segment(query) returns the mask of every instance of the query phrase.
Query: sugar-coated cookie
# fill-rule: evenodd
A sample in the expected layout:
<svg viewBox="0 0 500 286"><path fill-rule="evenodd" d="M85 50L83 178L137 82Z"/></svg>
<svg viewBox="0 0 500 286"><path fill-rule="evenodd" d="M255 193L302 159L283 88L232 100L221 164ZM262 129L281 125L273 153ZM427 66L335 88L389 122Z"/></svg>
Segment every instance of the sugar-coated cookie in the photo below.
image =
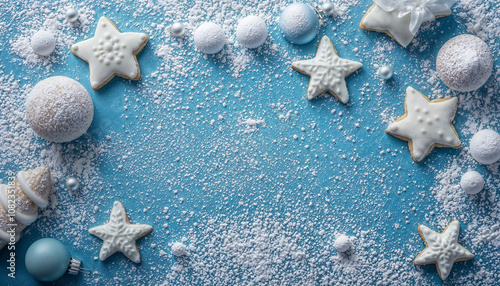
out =
<svg viewBox="0 0 500 286"><path fill-rule="evenodd" d="M93 38L74 44L71 49L72 53L89 64L90 74L90 81L92 89L97 90L101 88L111 80L115 76L117 76L132 80L138 80L140 77L140 68L136 57L146 44L148 40L148 36L143 33L121 33L111 20L105 17L101 17L99 21Z"/></svg>

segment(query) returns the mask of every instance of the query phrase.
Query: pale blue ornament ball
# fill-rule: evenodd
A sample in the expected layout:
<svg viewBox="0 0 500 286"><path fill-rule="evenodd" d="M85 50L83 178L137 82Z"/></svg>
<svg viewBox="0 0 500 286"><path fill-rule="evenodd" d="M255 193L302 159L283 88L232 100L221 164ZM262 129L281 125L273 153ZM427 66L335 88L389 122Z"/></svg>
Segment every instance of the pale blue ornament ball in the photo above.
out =
<svg viewBox="0 0 500 286"><path fill-rule="evenodd" d="M390 79L393 75L393 71L391 67L389 66L383 65L385 66L381 66L378 71L378 74L382 79L386 80Z"/></svg>
<svg viewBox="0 0 500 286"><path fill-rule="evenodd" d="M70 191L74 191L78 190L79 186L79 182L78 179L74 178L75 177L71 177L66 180L66 186Z"/></svg>
<svg viewBox="0 0 500 286"><path fill-rule="evenodd" d="M281 31L286 40L290 41L292 43L300 45L308 43L314 39L318 33L319 25L318 16L311 7L301 3L294 3L285 8L285 9L281 14L279 23Z"/></svg>
<svg viewBox="0 0 500 286"><path fill-rule="evenodd" d="M43 282L49 282L57 280L66 273L71 259L70 254L64 244L57 240L52 238L44 238L36 241L29 247L26 253L25 260L26 268L31 275L36 279Z"/></svg>

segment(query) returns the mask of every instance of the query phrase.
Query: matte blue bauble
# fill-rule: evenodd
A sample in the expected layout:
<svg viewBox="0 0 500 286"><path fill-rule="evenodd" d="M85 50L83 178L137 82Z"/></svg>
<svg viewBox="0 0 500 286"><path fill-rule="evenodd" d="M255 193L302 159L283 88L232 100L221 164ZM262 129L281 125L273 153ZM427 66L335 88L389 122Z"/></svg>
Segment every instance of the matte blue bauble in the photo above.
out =
<svg viewBox="0 0 500 286"><path fill-rule="evenodd" d="M64 244L57 240L52 238L43 238L33 243L27 250L25 260L26 267L29 273L36 279L40 281L47 282L55 281L65 274L70 263L70 254Z"/></svg>
<svg viewBox="0 0 500 286"><path fill-rule="evenodd" d="M313 40L318 33L319 25L318 17L312 8L302 3L296 3L288 6L281 14L279 23L283 36L292 43L300 45L305 44Z"/></svg>

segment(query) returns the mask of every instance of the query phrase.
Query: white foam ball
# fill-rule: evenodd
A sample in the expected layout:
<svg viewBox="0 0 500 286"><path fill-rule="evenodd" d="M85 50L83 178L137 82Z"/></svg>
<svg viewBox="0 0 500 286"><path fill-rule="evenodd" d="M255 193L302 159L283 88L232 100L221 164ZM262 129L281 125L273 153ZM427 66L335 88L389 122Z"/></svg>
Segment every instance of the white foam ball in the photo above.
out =
<svg viewBox="0 0 500 286"><path fill-rule="evenodd" d="M436 66L438 75L445 84L451 89L463 92L469 92L478 89L486 83L491 74L494 60L490 49L486 43L481 39L473 35L460 35L447 41L439 51L436 60Z"/></svg>
<svg viewBox="0 0 500 286"><path fill-rule="evenodd" d="M352 243L349 237L345 235L339 235L341 236L337 237L334 243L334 247L335 247L337 251L342 253L347 251L347 250L351 248L352 244Z"/></svg>
<svg viewBox="0 0 500 286"><path fill-rule="evenodd" d="M88 92L81 84L74 80L63 76L54 76L46 79L38 83L29 94L26 103L26 117L32 129L40 136L49 141L56 142L69 142L79 137L84 134L92 123L94 112L94 108L92 100Z"/></svg>
<svg viewBox="0 0 500 286"><path fill-rule="evenodd" d="M226 38L223 29L218 25L214 23L210 22L205 22L196 29L194 33L194 41L197 48L202 52L208 54L213 54L217 53L222 50L226 42Z"/></svg>
<svg viewBox="0 0 500 286"><path fill-rule="evenodd" d="M484 187L485 182L481 174L475 171L469 171L463 175L460 182L460 185L463 190L466 194L476 194L480 192Z"/></svg>
<svg viewBox="0 0 500 286"><path fill-rule="evenodd" d="M188 253L186 247L183 243L179 242L174 242L176 243L173 243L171 248L172 250L172 254L177 257L179 257L186 256Z"/></svg>
<svg viewBox="0 0 500 286"><path fill-rule="evenodd" d="M251 15L242 19L239 23L237 27L236 34L238 40L243 46L247 48L252 49L256 48L262 45L265 41L268 35L268 30L264 20L257 16Z"/></svg>
<svg viewBox="0 0 500 286"><path fill-rule="evenodd" d="M52 33L48 31L47 31L42 30L37 32L32 36L31 41L31 46L34 52L42 56L47 56L51 54L54 50L56 46L56 41Z"/></svg>
<svg viewBox="0 0 500 286"><path fill-rule="evenodd" d="M500 160L500 135L496 132L492 130L486 129L478 132L474 135L470 141L470 152L473 158L478 162L485 165L489 165L494 163Z"/></svg>

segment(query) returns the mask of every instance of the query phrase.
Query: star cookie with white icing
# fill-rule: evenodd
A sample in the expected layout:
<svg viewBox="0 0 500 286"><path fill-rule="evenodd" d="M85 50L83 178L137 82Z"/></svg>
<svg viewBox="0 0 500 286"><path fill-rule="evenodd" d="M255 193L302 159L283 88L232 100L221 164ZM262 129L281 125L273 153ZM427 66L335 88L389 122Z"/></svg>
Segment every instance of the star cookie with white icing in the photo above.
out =
<svg viewBox="0 0 500 286"><path fill-rule="evenodd" d="M292 64L292 68L311 77L310 80L307 92L307 99L312 99L327 91L331 93L336 98L341 102L345 104L350 99L345 80L346 77L361 67L363 67L361 63L356 62L340 58L337 53L333 44L327 36L323 36L319 44L315 57L312 59L294 62Z"/></svg>
<svg viewBox="0 0 500 286"><path fill-rule="evenodd" d="M452 123L458 103L458 99L454 97L442 98L431 101L424 95L411 87L407 87L405 98L405 114L387 127L386 132L402 140L408 141L410 152L414 161L419 162L436 147L446 147L459 148L461 144L459 137Z"/></svg>
<svg viewBox="0 0 500 286"><path fill-rule="evenodd" d="M456 219L448 225L442 233L438 233L425 226L421 225L418 226L418 231L426 246L426 248L414 259L414 265L435 264L440 278L444 280L448 277L455 262L469 260L475 257L474 255L457 241L458 239L460 224Z"/></svg>
<svg viewBox="0 0 500 286"><path fill-rule="evenodd" d="M435 20L437 18L451 15L451 7L457 0L428 0L424 1L418 0L374 0L374 3L362 19L360 25L360 29L375 31L385 33L391 37L403 47L407 47L417 33L422 23Z"/></svg>
<svg viewBox="0 0 500 286"><path fill-rule="evenodd" d="M89 229L89 233L98 237L104 241L100 253L99 258L103 261L116 252L122 252L127 258L136 263L140 263L141 259L140 253L136 244L136 240L150 232L153 228L152 226L143 224L130 224L127 213L122 203L115 201L111 213L109 223Z"/></svg>
<svg viewBox="0 0 500 286"><path fill-rule="evenodd" d="M117 76L132 80L138 80L140 77L140 68L136 56L146 44L148 40L148 36L143 33L121 33L111 20L105 17L101 17L99 21L93 38L74 44L71 49L72 53L89 64L90 76L90 81L92 89L97 90L104 86L115 76Z"/></svg>

